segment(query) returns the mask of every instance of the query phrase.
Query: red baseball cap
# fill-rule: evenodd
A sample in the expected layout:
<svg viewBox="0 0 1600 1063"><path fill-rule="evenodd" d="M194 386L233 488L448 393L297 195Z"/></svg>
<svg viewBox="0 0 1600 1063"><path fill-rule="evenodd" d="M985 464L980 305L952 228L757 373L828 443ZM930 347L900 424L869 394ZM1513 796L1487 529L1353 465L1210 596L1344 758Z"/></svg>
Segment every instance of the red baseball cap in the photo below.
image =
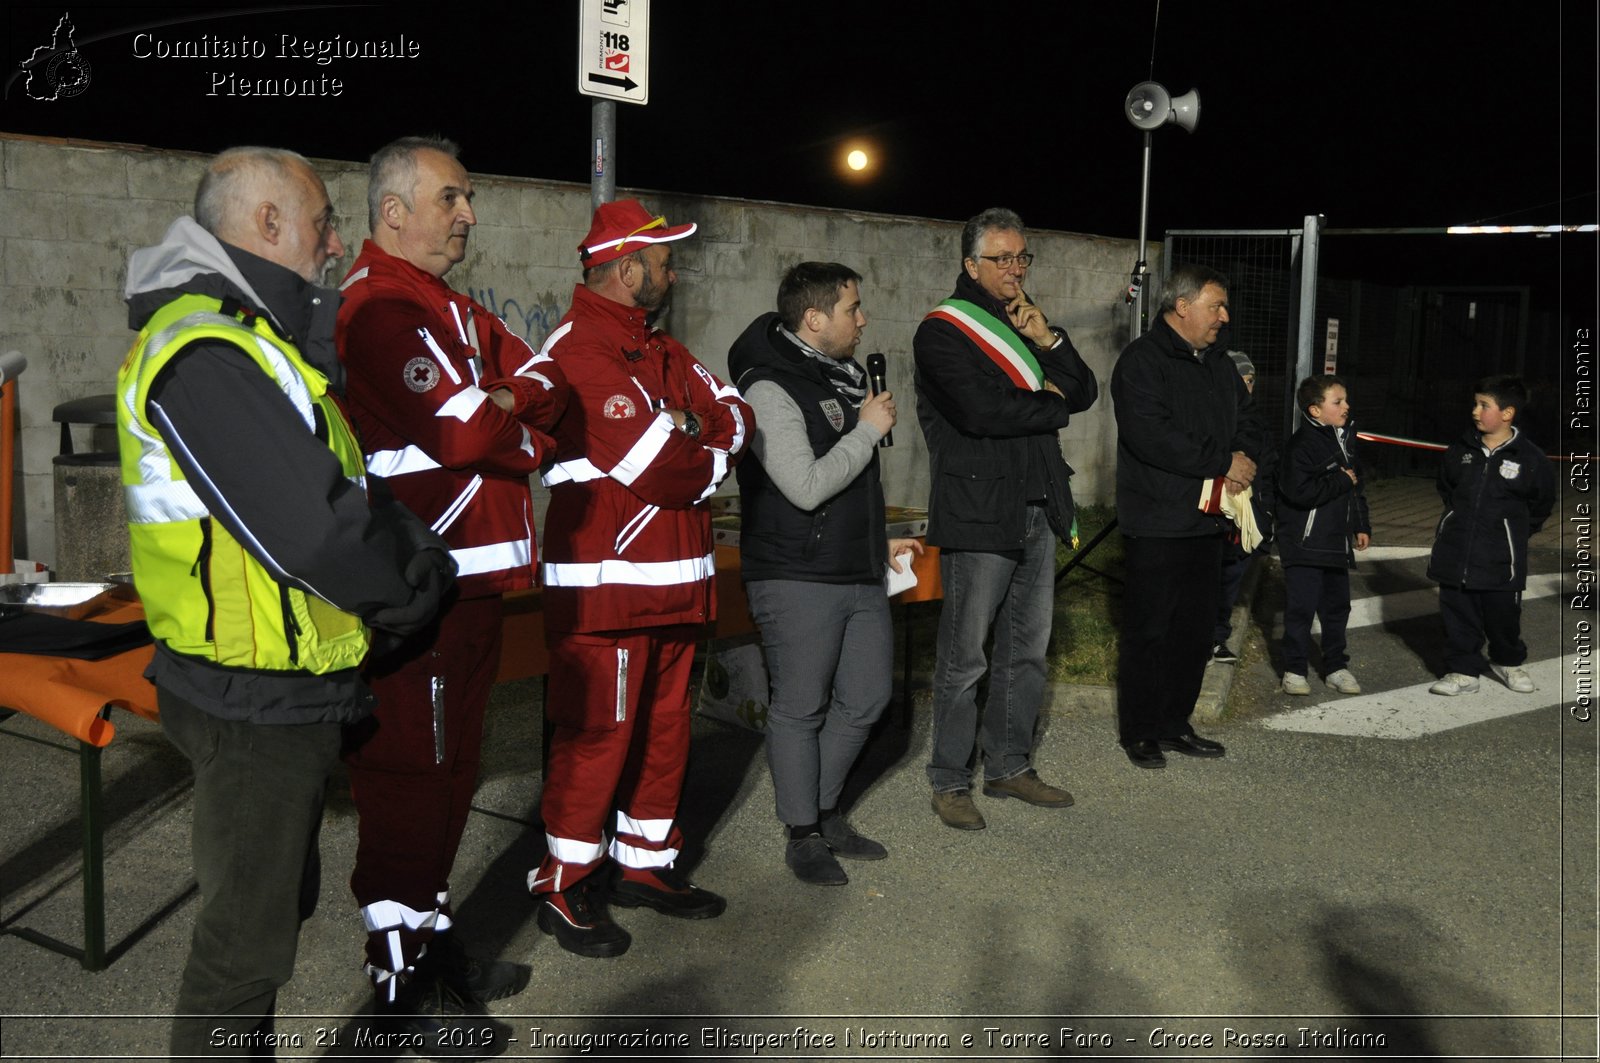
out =
<svg viewBox="0 0 1600 1063"><path fill-rule="evenodd" d="M590 230L578 248L584 268L597 266L637 251L650 244L674 241L692 235L698 227L695 223L669 227L664 216L652 216L637 200L627 199L602 204L595 212Z"/></svg>

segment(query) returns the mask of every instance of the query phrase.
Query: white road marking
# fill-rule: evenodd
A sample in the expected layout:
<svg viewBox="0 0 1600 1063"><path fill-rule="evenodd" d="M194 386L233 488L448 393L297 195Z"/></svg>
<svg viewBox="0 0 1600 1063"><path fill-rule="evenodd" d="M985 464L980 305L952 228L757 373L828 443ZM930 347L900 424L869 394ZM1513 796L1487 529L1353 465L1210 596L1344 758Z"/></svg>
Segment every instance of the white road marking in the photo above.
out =
<svg viewBox="0 0 1600 1063"><path fill-rule="evenodd" d="M1481 722L1558 705L1562 700L1563 658L1557 657L1524 665L1538 689L1532 694L1512 693L1489 673L1481 677L1479 692L1450 697L1428 693L1432 681L1372 694L1344 697L1328 692L1330 700L1263 719L1260 726L1281 730L1388 739L1412 739ZM1318 680L1312 678L1314 691Z"/></svg>
<svg viewBox="0 0 1600 1063"><path fill-rule="evenodd" d="M1395 622L1426 615L1438 613L1438 588L1435 587L1362 598L1353 601L1348 625L1349 629ZM1561 574L1554 573L1529 577L1522 597L1524 602L1559 594ZM1313 618L1312 631L1320 632L1320 622ZM1281 616L1276 627L1281 637Z"/></svg>
<svg viewBox="0 0 1600 1063"><path fill-rule="evenodd" d="M1356 553L1358 567L1364 561L1378 561L1401 560L1430 556L1432 550L1431 546L1414 547L1396 546L1374 546Z"/></svg>

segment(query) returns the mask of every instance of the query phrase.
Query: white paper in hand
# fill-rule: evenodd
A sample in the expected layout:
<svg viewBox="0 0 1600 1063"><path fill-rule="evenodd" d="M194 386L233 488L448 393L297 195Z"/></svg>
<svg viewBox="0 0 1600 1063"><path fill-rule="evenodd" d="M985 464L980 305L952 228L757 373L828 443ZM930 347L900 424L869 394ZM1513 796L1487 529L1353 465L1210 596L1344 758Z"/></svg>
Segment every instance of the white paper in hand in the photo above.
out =
<svg viewBox="0 0 1600 1063"><path fill-rule="evenodd" d="M890 565L885 565L885 585L886 593L890 598L917 585L918 579L913 569L913 562L916 556L913 551L907 550L896 556L903 570L897 574Z"/></svg>

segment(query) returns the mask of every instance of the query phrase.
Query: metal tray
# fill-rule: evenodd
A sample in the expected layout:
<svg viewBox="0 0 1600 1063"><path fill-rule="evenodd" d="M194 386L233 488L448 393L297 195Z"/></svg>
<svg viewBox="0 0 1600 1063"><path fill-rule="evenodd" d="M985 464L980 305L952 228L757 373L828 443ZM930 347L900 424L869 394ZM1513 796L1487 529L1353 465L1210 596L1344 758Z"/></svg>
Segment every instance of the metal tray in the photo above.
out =
<svg viewBox="0 0 1600 1063"><path fill-rule="evenodd" d="M70 619L81 619L96 611L115 584L102 582L51 582L47 583L21 583L0 585L0 613L31 612L61 616Z"/></svg>

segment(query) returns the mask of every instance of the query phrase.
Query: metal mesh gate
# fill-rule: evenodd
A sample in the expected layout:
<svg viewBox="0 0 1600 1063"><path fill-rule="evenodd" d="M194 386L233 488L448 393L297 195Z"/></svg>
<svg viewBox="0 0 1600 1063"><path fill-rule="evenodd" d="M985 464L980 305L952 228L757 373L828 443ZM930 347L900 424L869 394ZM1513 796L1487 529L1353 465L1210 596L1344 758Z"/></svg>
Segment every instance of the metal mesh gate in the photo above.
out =
<svg viewBox="0 0 1600 1063"><path fill-rule="evenodd" d="M1229 325L1221 341L1227 349L1248 353L1258 372L1254 397L1271 439L1280 446L1291 423L1292 395L1296 380L1296 344L1299 316L1301 230L1172 230L1166 234L1162 263L1163 279L1181 264L1200 264L1219 271L1229 277Z"/></svg>

